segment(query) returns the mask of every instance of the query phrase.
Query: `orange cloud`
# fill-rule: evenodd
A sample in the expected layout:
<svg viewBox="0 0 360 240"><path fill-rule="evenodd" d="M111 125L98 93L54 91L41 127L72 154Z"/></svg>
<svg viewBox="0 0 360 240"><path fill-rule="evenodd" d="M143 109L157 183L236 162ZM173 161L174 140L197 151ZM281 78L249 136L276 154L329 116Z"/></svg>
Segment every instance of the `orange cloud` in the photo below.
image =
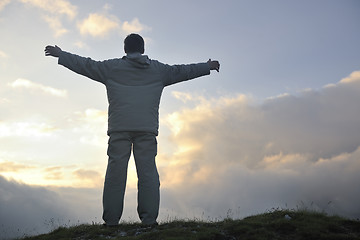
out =
<svg viewBox="0 0 360 240"><path fill-rule="evenodd" d="M151 29L147 26L141 23L140 22L138 18L134 18L131 22L125 21L122 25L122 30L127 34L129 34L135 32L141 32L145 30L149 30Z"/></svg>
<svg viewBox="0 0 360 240"><path fill-rule="evenodd" d="M90 35L94 37L106 37L111 31L118 30L120 26L118 18L114 16L107 16L102 14L96 13L91 13L87 18L82 21L78 23L78 27L82 35Z"/></svg>
<svg viewBox="0 0 360 240"><path fill-rule="evenodd" d="M18 172L23 170L30 169L34 168L34 166L22 164L14 162L7 161L5 162L1 162L0 165L0 173L9 172Z"/></svg>
<svg viewBox="0 0 360 240"><path fill-rule="evenodd" d="M355 71L351 73L348 77L344 78L339 82L341 83L345 83L360 82L360 71Z"/></svg>

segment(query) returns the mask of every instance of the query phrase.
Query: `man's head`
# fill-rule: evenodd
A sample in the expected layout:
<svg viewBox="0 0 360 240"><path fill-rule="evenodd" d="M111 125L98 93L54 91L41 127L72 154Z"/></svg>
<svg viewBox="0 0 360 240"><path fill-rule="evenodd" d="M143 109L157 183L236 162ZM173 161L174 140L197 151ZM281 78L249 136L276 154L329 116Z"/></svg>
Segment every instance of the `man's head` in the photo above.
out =
<svg viewBox="0 0 360 240"><path fill-rule="evenodd" d="M125 53L134 53L138 52L142 54L144 53L144 41L142 37L140 35L132 33L125 38L124 43L124 49Z"/></svg>

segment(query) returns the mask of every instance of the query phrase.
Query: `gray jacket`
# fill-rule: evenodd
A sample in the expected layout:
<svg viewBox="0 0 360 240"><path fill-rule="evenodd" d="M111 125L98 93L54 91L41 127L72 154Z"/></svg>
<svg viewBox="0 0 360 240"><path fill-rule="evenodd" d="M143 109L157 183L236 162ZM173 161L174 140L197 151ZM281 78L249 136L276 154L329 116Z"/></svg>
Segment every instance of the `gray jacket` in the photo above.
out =
<svg viewBox="0 0 360 240"><path fill-rule="evenodd" d="M210 74L210 69L207 63L202 63L182 65L171 65L164 64L158 61L149 59L146 55L136 54L129 54L121 58L102 61L97 61L63 51L59 57L58 63L75 72L102 83L106 86L109 105L108 114L108 136L113 132L132 131L150 132L158 135L159 120L158 113L161 95L164 87L183 81Z"/></svg>

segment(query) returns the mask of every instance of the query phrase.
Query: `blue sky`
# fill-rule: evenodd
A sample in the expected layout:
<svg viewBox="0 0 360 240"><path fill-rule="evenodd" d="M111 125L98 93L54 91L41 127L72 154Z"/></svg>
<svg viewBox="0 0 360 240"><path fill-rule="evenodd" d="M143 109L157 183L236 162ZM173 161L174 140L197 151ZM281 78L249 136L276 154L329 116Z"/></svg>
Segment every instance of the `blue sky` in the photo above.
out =
<svg viewBox="0 0 360 240"><path fill-rule="evenodd" d="M58 65L56 59L44 56L44 46L56 44L66 51L100 60L123 56L123 38L131 32L138 32L146 39L145 53L151 58L170 64L201 62L216 58L221 64L220 73L214 72L209 76L168 87L163 93L160 114L159 154L157 160L161 181L161 206L160 219L183 217L222 218L231 208L236 218L278 207L305 205L350 217L360 217L360 191L349 187L359 183L360 157L360 111L358 107L360 92L360 1L279 1L130 1L0 0L0 225L5 236L15 236L18 228L25 232L41 232L49 230L49 226L43 223L52 218L59 219L58 225L69 220L82 222L101 221L101 194L107 159L106 154L107 100L104 86L72 72ZM124 219L136 220L136 173L131 159L124 215ZM25 216L18 217L20 212L26 212Z"/></svg>

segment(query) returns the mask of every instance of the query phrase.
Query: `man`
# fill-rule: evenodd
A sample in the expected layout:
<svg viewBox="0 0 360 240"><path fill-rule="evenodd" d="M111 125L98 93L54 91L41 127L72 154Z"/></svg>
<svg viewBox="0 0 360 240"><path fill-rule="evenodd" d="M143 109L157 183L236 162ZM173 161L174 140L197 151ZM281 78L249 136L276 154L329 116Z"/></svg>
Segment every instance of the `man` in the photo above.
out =
<svg viewBox="0 0 360 240"><path fill-rule="evenodd" d="M46 46L45 51L46 56L58 57L58 63L75 72L102 83L106 86L109 105L108 114L108 132L109 138L107 156L108 154L108 164L105 179L103 195L103 218L106 226L116 226L121 218L126 184L128 160L133 149L138 179L138 214L143 224L150 225L155 225L158 214L160 197L159 191L160 183L155 161L157 153L158 117L160 98L164 87L183 81L210 74L210 70L219 71L220 65L218 61L208 61L203 63L171 66L149 58L144 54L144 40L139 34L129 34L124 41L125 57L103 61L96 61L63 51L57 46Z"/></svg>

